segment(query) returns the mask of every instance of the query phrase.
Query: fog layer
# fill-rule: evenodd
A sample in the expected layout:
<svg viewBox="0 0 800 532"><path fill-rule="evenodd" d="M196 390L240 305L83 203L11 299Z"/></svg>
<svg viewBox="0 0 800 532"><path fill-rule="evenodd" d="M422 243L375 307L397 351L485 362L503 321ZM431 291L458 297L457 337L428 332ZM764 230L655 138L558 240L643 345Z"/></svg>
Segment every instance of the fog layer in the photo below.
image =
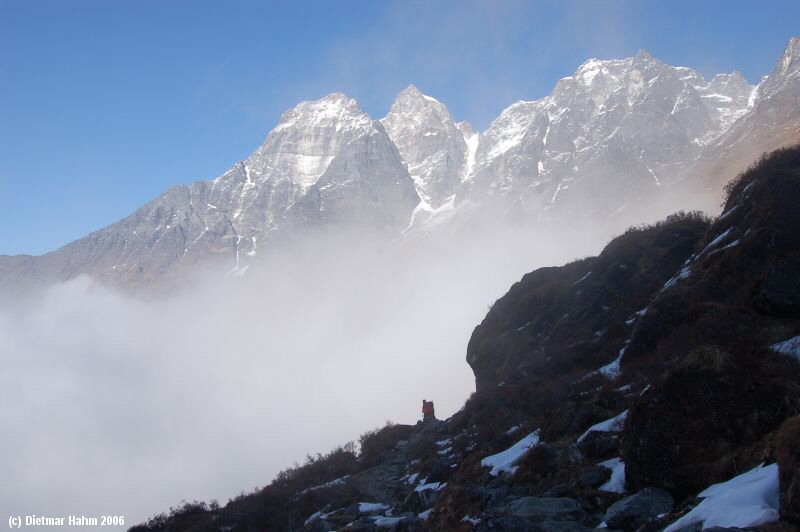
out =
<svg viewBox="0 0 800 532"><path fill-rule="evenodd" d="M184 500L218 500L223 503L240 492L267 484L277 472L311 453L324 452L386 422L416 423L423 398L435 401L438 417L445 418L459 409L474 389L474 378L465 358L468 337L494 301L527 271L598 252L608 237L602 230L568 232L549 228L536 233L505 229L479 234L466 230L438 239L421 239L390 245L350 234L330 233L303 240L250 269L243 278L225 278L216 273L194 278L191 289L153 300L113 291L86 277L48 288L31 300L0 303L0 352L4 400L0 406L3 464L0 504L5 515L124 515L129 526Z"/></svg>

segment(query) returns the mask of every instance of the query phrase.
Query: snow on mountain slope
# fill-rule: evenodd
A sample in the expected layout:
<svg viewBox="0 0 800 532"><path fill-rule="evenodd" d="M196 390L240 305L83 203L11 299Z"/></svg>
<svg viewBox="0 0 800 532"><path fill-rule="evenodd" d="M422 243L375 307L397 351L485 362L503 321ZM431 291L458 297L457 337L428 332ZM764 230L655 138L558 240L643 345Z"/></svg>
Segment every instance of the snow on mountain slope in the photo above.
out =
<svg viewBox="0 0 800 532"><path fill-rule="evenodd" d="M447 202L461 182L468 163L468 148L464 134L441 102L423 94L411 84L399 94L387 115L381 121L406 163L420 198L432 208L436 208Z"/></svg>
<svg viewBox="0 0 800 532"><path fill-rule="evenodd" d="M364 113L353 99L337 93L312 102L303 102L285 113L262 145L245 160L237 163L216 179L174 187L124 219L44 256L33 259L34 265L20 269L17 261L3 271L10 277L21 275L37 280L62 280L85 273L120 284L137 284L176 274L200 261L221 260L230 271L241 272L270 238L299 228L332 223L367 226L371 230L398 232L405 227L419 199L400 155L381 124Z"/></svg>
<svg viewBox="0 0 800 532"><path fill-rule="evenodd" d="M278 235L290 235L304 228L345 224L386 232L392 240L405 232L427 235L460 218L472 216L491 205L515 218L565 221L590 220L622 224L639 223L686 205L686 190L700 189L707 205L719 203L722 176L735 175L763 152L797 141L800 130L800 39L793 38L770 74L755 89L737 72L715 75L709 82L691 68L668 66L643 50L628 59L588 60L571 75L558 81L551 94L536 101L519 101L506 108L482 134L474 131L466 122L455 122L445 105L411 85L400 93L386 117L377 122L360 109L356 101L338 92L286 111L260 147L216 179L172 188L126 218L47 255L22 260L0 257L0 283L11 287L20 279L37 281L67 279L85 273L119 284L136 284L176 274L198 263L218 259L230 270L241 271ZM655 202L663 212L652 213Z"/></svg>
<svg viewBox="0 0 800 532"><path fill-rule="evenodd" d="M459 197L474 199L487 195L505 195L539 217L597 216L608 217L653 188L679 180L708 143L721 135L746 112L753 88L737 73L716 76L708 83L693 69L667 66L641 50L635 57L622 60L589 60L579 67L574 75L560 80L550 95L537 101L516 103L506 109L484 134L469 187Z"/></svg>
<svg viewBox="0 0 800 532"><path fill-rule="evenodd" d="M763 153L800 141L800 37L791 39L770 73L764 77L749 98L748 107L726 132L710 143L700 156L691 173L688 182L709 195L716 193L724 184L728 177L744 170Z"/></svg>

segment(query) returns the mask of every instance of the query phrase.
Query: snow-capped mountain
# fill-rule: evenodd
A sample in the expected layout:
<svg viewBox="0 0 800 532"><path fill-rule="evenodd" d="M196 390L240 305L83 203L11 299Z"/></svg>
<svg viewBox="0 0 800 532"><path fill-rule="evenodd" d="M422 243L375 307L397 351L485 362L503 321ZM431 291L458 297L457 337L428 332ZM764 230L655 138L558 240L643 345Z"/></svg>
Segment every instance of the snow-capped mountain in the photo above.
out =
<svg viewBox="0 0 800 532"><path fill-rule="evenodd" d="M0 282L10 286L20 280L64 280L85 273L119 284L138 284L176 274L197 263L217 259L230 271L241 272L272 240L310 228L349 225L382 232L391 240L407 231L430 227L438 212L458 213L461 205L497 205L527 218L557 220L623 218L626 222L640 221L628 214L632 209L647 210L647 202L688 184L703 184L717 198L721 187L714 175L734 175L761 153L797 141L800 130L800 39L792 38L773 71L754 87L737 72L714 76L709 82L691 68L668 66L642 50L627 60L587 60L573 75L559 80L551 94L538 100L512 103L483 133L474 132L468 123L455 121L443 103L411 86L401 92L385 118L373 120L350 98L337 92L316 101L303 102L285 113L260 147L217 179L172 188L126 218L41 257L0 257Z"/></svg>
<svg viewBox="0 0 800 532"><path fill-rule="evenodd" d="M262 145L245 160L237 163L217 179L196 182L190 186L176 186L121 221L41 257L0 261L2 278L21 272L36 278L66 279L83 273L133 284L176 273L196 263L219 258L232 272L241 272L269 240L297 229L336 224L360 226L396 234L407 226L412 212L419 202L413 183L399 154L380 122L373 120L359 108L355 100L337 93L312 102L303 102L285 113Z"/></svg>
<svg viewBox="0 0 800 532"><path fill-rule="evenodd" d="M457 125L446 108L440 101L421 93L415 86L411 85L399 94L386 117L381 120L387 131L407 165L423 204L435 209L452 198L470 170L468 163L470 156L470 146L474 146L477 139L468 124Z"/></svg>
<svg viewBox="0 0 800 532"><path fill-rule="evenodd" d="M504 111L485 132L478 147L474 173L468 179L471 188L462 194L472 199L484 195L504 195L519 203L524 210L548 217L572 216L579 212L607 217L642 196L647 189L675 182L683 176L707 144L725 133L737 119L747 112L749 98L754 90L739 73L717 75L708 83L693 69L668 66L642 51L630 59L603 61L592 59L580 66L574 75L560 80L550 95L537 101L515 103Z"/></svg>
<svg viewBox="0 0 800 532"><path fill-rule="evenodd" d="M748 111L732 124L725 135L720 136L704 150L687 180L688 184L701 188L709 188L713 191L724 185L726 177L742 170L763 153L777 147L800 142L800 38L792 38L771 72L763 78L750 97Z"/></svg>

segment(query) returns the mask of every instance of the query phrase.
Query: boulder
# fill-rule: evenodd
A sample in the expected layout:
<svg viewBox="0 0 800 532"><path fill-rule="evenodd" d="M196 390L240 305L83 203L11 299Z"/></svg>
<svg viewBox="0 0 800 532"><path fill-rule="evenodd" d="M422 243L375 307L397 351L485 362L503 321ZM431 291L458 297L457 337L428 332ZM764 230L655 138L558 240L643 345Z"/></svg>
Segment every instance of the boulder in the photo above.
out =
<svg viewBox="0 0 800 532"><path fill-rule="evenodd" d="M618 433L614 432L596 431L592 431L577 445L583 456L589 459L598 459L614 455L618 455L619 445L619 438Z"/></svg>
<svg viewBox="0 0 800 532"><path fill-rule="evenodd" d="M570 491L570 486L567 484L559 484L542 493L542 497L549 498L560 498L566 496Z"/></svg>
<svg viewBox="0 0 800 532"><path fill-rule="evenodd" d="M584 487L595 488L603 484L609 480L611 476L611 470L605 467L596 466L587 469L581 472L578 477L578 484Z"/></svg>
<svg viewBox="0 0 800 532"><path fill-rule="evenodd" d="M510 502L506 507L506 512L511 515L519 517L523 517L538 521L553 520L574 520L582 516L583 512L579 504L576 500L568 498L521 497Z"/></svg>
<svg viewBox="0 0 800 532"><path fill-rule="evenodd" d="M609 528L624 530L635 530L647 522L656 518L660 515L670 513L674 506L673 497L666 491L656 488L648 487L634 494L624 498L611 505L607 510L603 518Z"/></svg>

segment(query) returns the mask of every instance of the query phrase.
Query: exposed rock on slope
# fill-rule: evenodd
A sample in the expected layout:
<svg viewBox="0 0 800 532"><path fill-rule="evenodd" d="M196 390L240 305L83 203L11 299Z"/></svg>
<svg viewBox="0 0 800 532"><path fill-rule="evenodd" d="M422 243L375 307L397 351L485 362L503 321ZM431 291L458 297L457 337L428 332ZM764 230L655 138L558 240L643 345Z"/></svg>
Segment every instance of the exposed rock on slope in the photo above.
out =
<svg viewBox="0 0 800 532"><path fill-rule="evenodd" d="M475 374L478 393L502 382L508 384L535 376L545 381L555 375L573 374L576 379L617 359L629 338L633 323L647 306L653 293L657 292L691 254L708 229L707 221L700 215L688 215L642 230L632 230L611 242L598 257L587 258L562 267L544 268L529 273L495 304L484 320L475 330L468 345L467 359Z"/></svg>

